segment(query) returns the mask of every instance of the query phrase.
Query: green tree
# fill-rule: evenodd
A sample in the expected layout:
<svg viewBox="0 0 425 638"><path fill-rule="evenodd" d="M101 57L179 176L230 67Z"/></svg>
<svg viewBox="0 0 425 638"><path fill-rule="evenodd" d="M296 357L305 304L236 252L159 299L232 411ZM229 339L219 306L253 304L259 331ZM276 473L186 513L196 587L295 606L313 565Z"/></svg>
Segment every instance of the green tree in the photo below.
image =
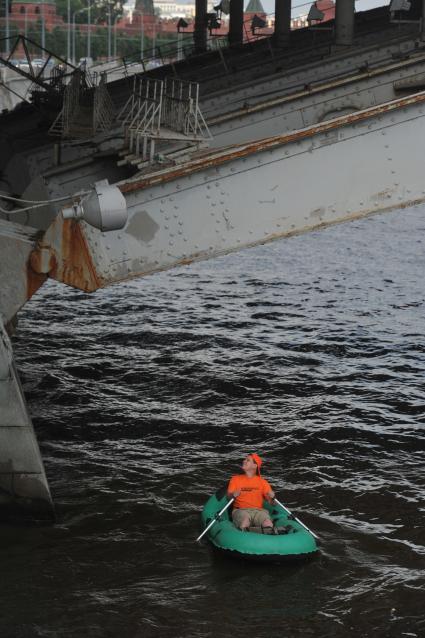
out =
<svg viewBox="0 0 425 638"><path fill-rule="evenodd" d="M92 24L107 24L109 12L110 11L112 23L118 17L123 16L123 6L126 0L96 0L91 2L91 20ZM68 0L56 0L57 13L61 16L66 23L68 20ZM72 14L88 7L88 0L71 0L71 21L72 19ZM76 23L87 23L87 11L76 13L75 19Z"/></svg>

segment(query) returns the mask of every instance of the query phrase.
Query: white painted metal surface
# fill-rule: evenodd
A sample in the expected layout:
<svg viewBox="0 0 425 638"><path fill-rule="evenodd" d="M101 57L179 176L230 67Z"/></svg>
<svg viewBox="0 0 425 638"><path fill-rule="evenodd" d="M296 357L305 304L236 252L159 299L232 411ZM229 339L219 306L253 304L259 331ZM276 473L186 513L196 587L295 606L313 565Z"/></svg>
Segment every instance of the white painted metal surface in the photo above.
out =
<svg viewBox="0 0 425 638"><path fill-rule="evenodd" d="M384 47L382 43L375 45L354 49L327 57L319 61L302 65L297 65L294 71L276 72L271 75L264 75L256 80L248 79L244 85L239 81L213 94L209 90L207 95L203 96L201 91L200 105L206 119L240 108L245 104L253 105L277 94L292 93L296 90L301 90L307 85L313 85L317 82L334 79L353 73L365 65L378 65L392 60L394 56L407 55L417 50L419 45L416 36L401 40L389 41Z"/></svg>
<svg viewBox="0 0 425 638"><path fill-rule="evenodd" d="M319 83L292 94L273 97L251 107L247 106L237 111L231 111L210 120L209 125L213 138L210 142L210 147L218 148L225 145L241 143L287 132L313 125L339 115L360 110L395 99L397 95L394 86L425 85L425 53L419 53L409 59L380 66L372 70L365 70L356 74Z"/></svg>
<svg viewBox="0 0 425 638"><path fill-rule="evenodd" d="M228 148L192 161L186 165L124 182L119 185L127 200L129 221L124 230L103 234L81 222L78 231L83 237L85 266L90 275L85 277L82 288L89 290L114 282L206 258L299 233L425 200L423 169L425 141L425 92L289 134L246 145ZM58 219L46 234L45 241L54 249L58 265L51 277L79 286L75 276L80 266L71 266L60 255L63 238L71 231Z"/></svg>
<svg viewBox="0 0 425 638"><path fill-rule="evenodd" d="M29 264L30 256L35 247L39 231L0 219L0 254L1 258L0 281L0 319L6 324L12 320L20 308L24 305L31 295L43 282L45 278L29 272Z"/></svg>

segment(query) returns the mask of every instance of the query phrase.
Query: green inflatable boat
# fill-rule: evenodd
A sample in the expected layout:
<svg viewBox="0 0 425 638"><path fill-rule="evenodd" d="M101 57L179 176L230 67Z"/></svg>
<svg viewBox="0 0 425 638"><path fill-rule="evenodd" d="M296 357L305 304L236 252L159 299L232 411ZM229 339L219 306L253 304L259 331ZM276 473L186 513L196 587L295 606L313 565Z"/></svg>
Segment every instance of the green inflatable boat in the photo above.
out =
<svg viewBox="0 0 425 638"><path fill-rule="evenodd" d="M308 558L313 557L318 550L318 545L315 536L309 531L292 515L277 505L263 504L269 510L274 526L273 534L263 533L262 528L250 528L249 532L240 530L233 524L229 507L217 518L218 513L227 505L226 489L222 488L209 498L203 509L201 516L205 529L217 517L216 522L211 526L205 536L214 548L224 554L238 558L277 562Z"/></svg>

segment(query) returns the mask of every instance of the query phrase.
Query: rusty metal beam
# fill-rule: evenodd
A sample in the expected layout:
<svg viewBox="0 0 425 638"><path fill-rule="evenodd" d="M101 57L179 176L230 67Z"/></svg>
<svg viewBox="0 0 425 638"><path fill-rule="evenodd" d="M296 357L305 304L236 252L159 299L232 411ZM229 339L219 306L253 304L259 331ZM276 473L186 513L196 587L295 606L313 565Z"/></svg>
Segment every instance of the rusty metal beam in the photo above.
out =
<svg viewBox="0 0 425 638"><path fill-rule="evenodd" d="M118 184L127 201L129 222L123 231L103 233L79 221L80 237L73 251L67 249L69 230L59 217L42 240L51 249L55 264L48 274L61 281L88 291L119 281L230 252L269 241L419 202L425 200L422 171L425 142L425 92L287 134L206 154L177 168L163 170Z"/></svg>

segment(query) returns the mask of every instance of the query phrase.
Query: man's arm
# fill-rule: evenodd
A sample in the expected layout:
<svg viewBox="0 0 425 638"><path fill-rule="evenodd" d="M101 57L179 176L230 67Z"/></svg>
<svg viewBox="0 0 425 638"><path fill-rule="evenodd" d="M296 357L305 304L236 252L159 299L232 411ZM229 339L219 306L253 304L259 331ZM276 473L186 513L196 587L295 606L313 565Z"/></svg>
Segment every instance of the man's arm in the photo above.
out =
<svg viewBox="0 0 425 638"><path fill-rule="evenodd" d="M269 490L265 495L265 499L271 504L273 504L275 498L275 494L273 490Z"/></svg>
<svg viewBox="0 0 425 638"><path fill-rule="evenodd" d="M229 482L227 490L227 496L228 500L231 500L232 498L236 498L240 495L241 491L237 486L237 482L234 477L232 477Z"/></svg>

